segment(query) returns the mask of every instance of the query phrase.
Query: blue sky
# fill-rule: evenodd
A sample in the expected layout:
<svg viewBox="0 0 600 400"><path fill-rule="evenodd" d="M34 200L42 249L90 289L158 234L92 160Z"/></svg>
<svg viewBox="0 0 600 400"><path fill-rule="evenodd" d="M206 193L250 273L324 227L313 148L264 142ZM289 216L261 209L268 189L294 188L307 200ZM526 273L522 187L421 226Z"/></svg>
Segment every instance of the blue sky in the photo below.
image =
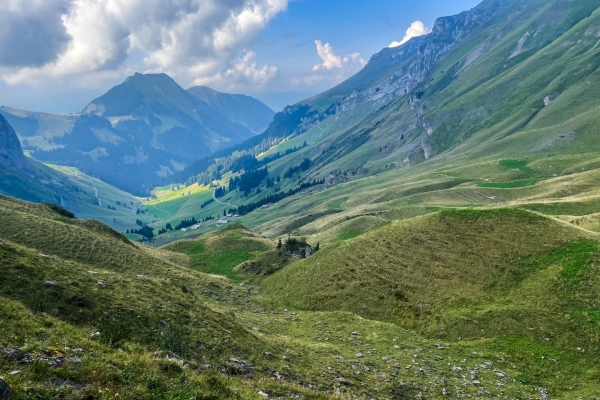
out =
<svg viewBox="0 0 600 400"><path fill-rule="evenodd" d="M224 91L250 94L264 101L275 110L332 87L358 71L371 56L394 41L401 41L410 25L421 20L419 31L432 27L436 18L459 13L475 6L480 0L380 0L376 1L356 0L185 0L178 1L158 0L49 0L33 3L28 0L0 1L0 91L0 104L24 109L61 113L78 112L90 101L135 72L166 72L185 88L202 84Z"/></svg>
<svg viewBox="0 0 600 400"><path fill-rule="evenodd" d="M314 41L319 40L329 44L341 54L359 53L365 61L395 40L401 40L411 23L418 20L423 22L430 29L438 17L456 14L469 9L478 4L480 0L422 0L418 1L398 0L379 0L375 1L357 0L305 0L291 2L286 12L279 14L263 32L255 48L260 60L267 63L280 66L279 85L289 88L290 93L281 97L292 102L326 90L340 80L324 81L313 86L301 85L289 85L289 81L293 78L310 72L313 66L320 61ZM278 91L273 87L253 94L259 98L269 99L275 97L266 93ZM359 70L361 66L357 65L345 74L346 78ZM280 106L285 102L273 102Z"/></svg>

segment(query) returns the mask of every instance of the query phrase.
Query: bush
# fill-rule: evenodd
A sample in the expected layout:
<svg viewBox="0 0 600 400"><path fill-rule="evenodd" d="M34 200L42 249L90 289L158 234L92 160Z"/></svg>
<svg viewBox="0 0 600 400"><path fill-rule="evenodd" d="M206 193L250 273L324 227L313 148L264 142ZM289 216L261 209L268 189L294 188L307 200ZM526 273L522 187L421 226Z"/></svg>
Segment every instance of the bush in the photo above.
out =
<svg viewBox="0 0 600 400"><path fill-rule="evenodd" d="M160 333L159 343L161 350L169 351L178 355L182 357L186 355L188 350L187 341L187 334L181 326L176 325L169 323L167 323Z"/></svg>
<svg viewBox="0 0 600 400"><path fill-rule="evenodd" d="M56 204L48 203L49 204L45 204L49 209L58 214L65 217L73 219L76 219L75 214Z"/></svg>

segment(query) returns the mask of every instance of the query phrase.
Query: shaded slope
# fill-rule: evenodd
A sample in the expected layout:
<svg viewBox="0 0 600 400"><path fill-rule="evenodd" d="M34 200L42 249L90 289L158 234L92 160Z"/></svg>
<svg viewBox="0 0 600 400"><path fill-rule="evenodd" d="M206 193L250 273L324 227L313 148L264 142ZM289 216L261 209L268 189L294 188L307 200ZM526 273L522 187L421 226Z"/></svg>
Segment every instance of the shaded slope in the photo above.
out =
<svg viewBox="0 0 600 400"><path fill-rule="evenodd" d="M205 102L212 108L229 118L233 122L240 124L246 127L256 134L262 133L272 121L275 112L258 100L249 96L238 94L231 94L218 92L206 86L197 86L186 90L191 94Z"/></svg>
<svg viewBox="0 0 600 400"><path fill-rule="evenodd" d="M86 193L78 183L34 160L25 157L21 148L17 135L6 119L0 113L0 193L29 201L51 203L58 204L76 212L83 206L87 204L96 204L92 193Z"/></svg>

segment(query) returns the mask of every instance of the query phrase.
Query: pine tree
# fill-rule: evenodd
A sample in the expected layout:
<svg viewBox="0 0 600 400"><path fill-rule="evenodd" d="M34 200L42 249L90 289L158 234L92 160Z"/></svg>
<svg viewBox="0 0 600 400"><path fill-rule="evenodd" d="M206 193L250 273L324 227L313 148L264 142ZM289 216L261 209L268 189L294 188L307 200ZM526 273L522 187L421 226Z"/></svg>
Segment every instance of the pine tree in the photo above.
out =
<svg viewBox="0 0 600 400"><path fill-rule="evenodd" d="M280 237L277 245L277 249L281 249L282 247L282 241Z"/></svg>

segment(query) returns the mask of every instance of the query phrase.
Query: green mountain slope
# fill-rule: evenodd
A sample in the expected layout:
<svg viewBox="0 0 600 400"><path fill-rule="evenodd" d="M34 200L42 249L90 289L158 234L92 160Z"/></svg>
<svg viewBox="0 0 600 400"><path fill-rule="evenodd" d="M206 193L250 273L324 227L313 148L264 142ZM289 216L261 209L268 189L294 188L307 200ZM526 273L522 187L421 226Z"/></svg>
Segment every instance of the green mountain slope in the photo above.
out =
<svg viewBox="0 0 600 400"><path fill-rule="evenodd" d="M545 202L577 202L598 196L594 171L598 168L597 119L598 97L593 88L598 85L600 61L600 1L498 1L486 0L471 10L458 15L438 19L431 33L374 55L363 70L339 86L278 113L266 132L228 151L200 161L175 177L184 181L222 187L226 193L220 201L243 214L242 223L273 238L288 233L319 235L352 218L374 217L381 222L427 214L443 207L523 206ZM598 208L588 207L589 216L561 214L562 219L598 230ZM243 190L229 182L239 179L245 181ZM196 219L209 215L208 211L197 210ZM267 175L254 173L268 167Z"/></svg>

